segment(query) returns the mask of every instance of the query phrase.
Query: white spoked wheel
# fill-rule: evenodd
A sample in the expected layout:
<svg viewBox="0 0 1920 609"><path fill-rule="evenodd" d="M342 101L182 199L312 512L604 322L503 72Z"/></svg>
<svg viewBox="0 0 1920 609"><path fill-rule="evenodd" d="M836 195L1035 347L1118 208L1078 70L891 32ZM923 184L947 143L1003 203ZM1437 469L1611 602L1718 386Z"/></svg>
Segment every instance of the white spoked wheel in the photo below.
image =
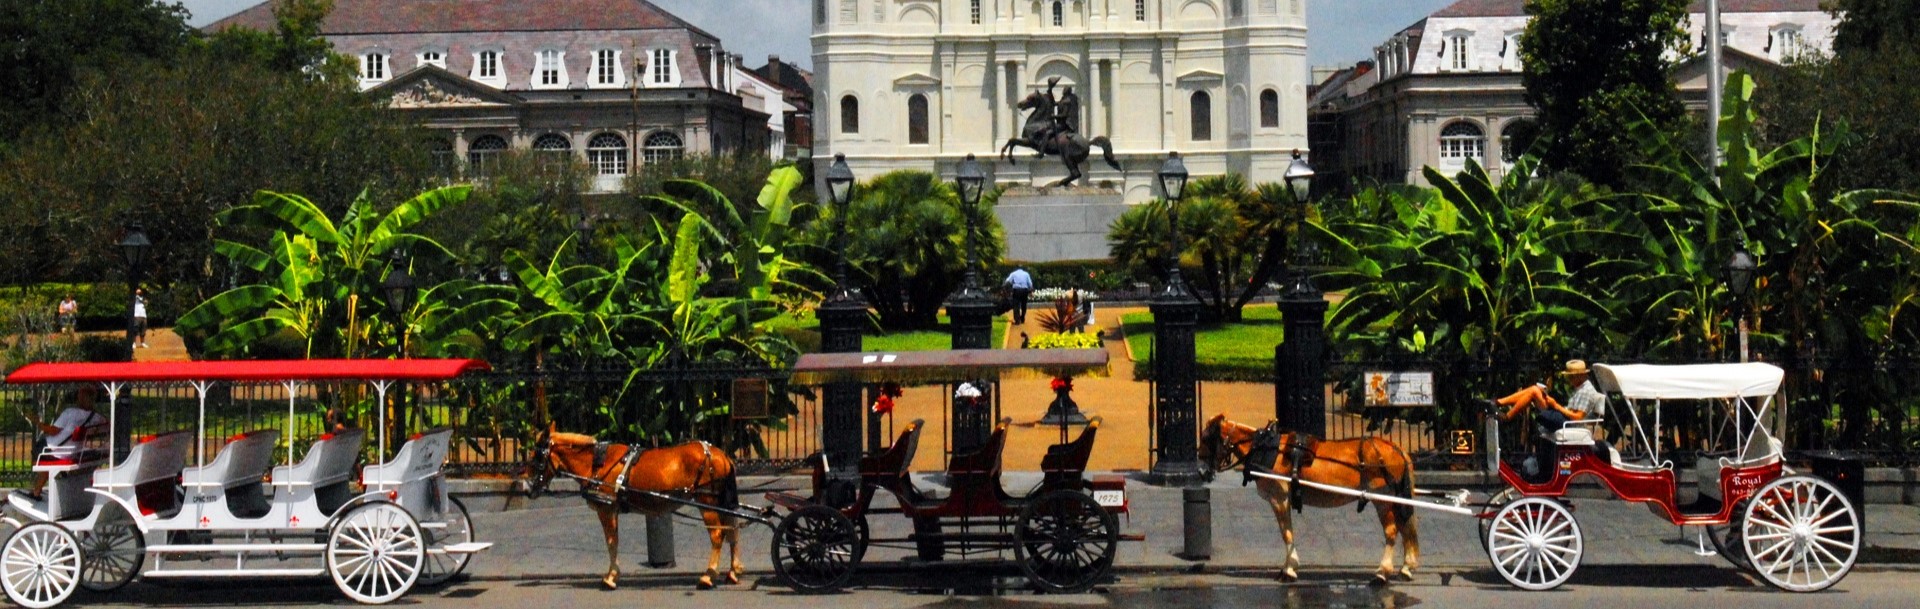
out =
<svg viewBox="0 0 1920 609"><path fill-rule="evenodd" d="M382 604L396 599L407 592L420 577L426 552L420 527L407 511L392 503L376 502L357 506L336 522L330 532L326 552L326 562L333 581L348 596L364 604Z"/></svg>
<svg viewBox="0 0 1920 609"><path fill-rule="evenodd" d="M1862 544L1862 533L1857 509L1831 482L1811 476L1786 476L1765 485L1748 500L1741 526L1741 544L1752 570L1772 585L1789 591L1810 592L1824 589L1844 578L1854 564Z"/></svg>
<svg viewBox="0 0 1920 609"><path fill-rule="evenodd" d="M78 540L65 527L49 522L32 522L16 530L0 549L0 584L13 602L32 609L41 609L58 605L70 597L78 585L82 568L82 557Z"/></svg>
<svg viewBox="0 0 1920 609"><path fill-rule="evenodd" d="M450 553L442 551L445 546L470 542L474 540L474 529L468 511L459 499L453 497L449 509L444 513L445 523L443 528L422 528L427 541L425 545L428 550L418 585L431 586L443 584L463 571L471 557L468 553Z"/></svg>
<svg viewBox="0 0 1920 609"><path fill-rule="evenodd" d="M1578 567L1583 554L1583 542L1580 529L1570 510L1555 500L1542 497L1528 497L1509 503L1499 510L1489 527L1486 541L1488 554L1496 571L1511 584L1519 588L1536 591L1553 589L1564 583Z"/></svg>
<svg viewBox="0 0 1920 609"><path fill-rule="evenodd" d="M75 534L82 551L83 565L80 586L92 592L108 592L125 586L137 575L144 562L146 544L144 535L133 523L125 509L110 504L101 518L90 531L80 531Z"/></svg>

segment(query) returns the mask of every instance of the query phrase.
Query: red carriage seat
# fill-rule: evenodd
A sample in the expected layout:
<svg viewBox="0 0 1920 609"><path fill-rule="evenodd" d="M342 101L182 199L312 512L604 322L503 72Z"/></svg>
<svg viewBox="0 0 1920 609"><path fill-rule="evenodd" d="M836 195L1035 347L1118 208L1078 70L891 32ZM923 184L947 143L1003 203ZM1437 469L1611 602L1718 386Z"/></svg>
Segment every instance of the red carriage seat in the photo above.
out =
<svg viewBox="0 0 1920 609"><path fill-rule="evenodd" d="M1084 484L1082 480L1101 421L1100 417L1094 417L1087 424L1078 438L1070 442L1050 446L1041 461L1043 480L1037 492L1043 490L1080 488Z"/></svg>

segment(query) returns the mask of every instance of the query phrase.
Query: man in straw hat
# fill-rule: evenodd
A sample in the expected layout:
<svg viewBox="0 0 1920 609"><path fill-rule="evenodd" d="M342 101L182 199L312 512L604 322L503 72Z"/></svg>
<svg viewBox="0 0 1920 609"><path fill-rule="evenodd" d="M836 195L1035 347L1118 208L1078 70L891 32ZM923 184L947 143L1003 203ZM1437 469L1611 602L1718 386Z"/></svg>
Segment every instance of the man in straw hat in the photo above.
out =
<svg viewBox="0 0 1920 609"><path fill-rule="evenodd" d="M1492 402L1492 410L1503 420L1511 420L1522 411L1532 407L1535 411L1536 430L1540 436L1549 436L1568 422L1604 415L1606 396L1591 384L1587 363L1577 359L1568 361L1560 374L1574 389L1565 406L1548 394L1546 382L1536 383ZM1540 474L1540 465L1553 460L1553 443L1541 440L1538 444L1539 454L1528 460L1525 469L1529 476ZM1596 436L1601 430L1593 429Z"/></svg>

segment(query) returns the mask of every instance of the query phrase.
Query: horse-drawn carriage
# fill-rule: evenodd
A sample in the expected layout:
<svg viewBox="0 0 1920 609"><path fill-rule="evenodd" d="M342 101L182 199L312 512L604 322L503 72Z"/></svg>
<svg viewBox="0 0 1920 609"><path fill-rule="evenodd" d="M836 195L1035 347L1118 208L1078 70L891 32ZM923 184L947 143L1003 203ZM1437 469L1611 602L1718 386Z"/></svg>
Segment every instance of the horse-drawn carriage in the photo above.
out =
<svg viewBox="0 0 1920 609"><path fill-rule="evenodd" d="M389 460L354 471L368 433L357 428L319 435L297 462L294 453L295 406L307 382L363 380L370 383L381 405L393 383L443 381L487 366L474 360L311 360L291 361L64 364L29 364L8 376L9 384L100 385L109 399L108 429L121 429L123 411L140 405L136 394L171 386L191 385L199 401L198 427L142 436L123 449L114 433L87 434L99 445L35 462L34 471L50 477L43 499L14 492L6 504L14 530L0 549L0 586L13 601L35 609L61 604L80 586L99 592L117 589L136 578L271 577L328 575L347 596L374 605L399 598L415 585L441 583L463 570L470 555L492 545L475 541L465 506L448 496L441 469L450 448L452 429L440 428L413 435ZM260 429L233 436L209 459L206 416L209 393L222 383L279 384L289 400L286 430ZM380 407L376 447L386 448L385 407ZM286 446L284 466L273 466L279 446ZM304 559L305 565L287 567L288 559Z"/></svg>
<svg viewBox="0 0 1920 609"><path fill-rule="evenodd" d="M853 470L817 457L811 494L769 493L766 498L790 512L777 526L772 550L775 570L798 590L829 591L844 586L871 546L909 549L925 560L1013 552L1020 567L1035 587L1054 592L1083 592L1103 580L1110 571L1120 535L1116 514L1127 510L1123 478L1086 479L1084 474L1100 424L1095 418L1072 440L1051 446L1040 461L1040 480L1024 493L1009 493L1002 484L1002 453L1007 441L1008 422L1001 419L983 445L952 455L944 472L947 490L926 488L914 482L909 469L919 446L923 421L910 422L887 451L861 458ZM964 351L891 354L809 354L796 363L795 380L802 383L999 378L1011 372L1037 371L1056 376L1106 369L1106 353L1101 350ZM912 522L914 532L903 538L880 538L870 535L869 515L898 514ZM893 498L893 508L873 505L882 491Z"/></svg>

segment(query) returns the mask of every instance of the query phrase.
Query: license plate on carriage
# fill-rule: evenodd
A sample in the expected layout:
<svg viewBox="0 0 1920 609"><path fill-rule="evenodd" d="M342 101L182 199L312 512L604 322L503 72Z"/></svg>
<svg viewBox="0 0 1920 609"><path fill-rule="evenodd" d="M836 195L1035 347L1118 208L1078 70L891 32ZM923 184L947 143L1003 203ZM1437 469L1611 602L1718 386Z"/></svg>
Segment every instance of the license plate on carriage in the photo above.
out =
<svg viewBox="0 0 1920 609"><path fill-rule="evenodd" d="M1093 493L1093 498L1097 504L1106 507L1121 507L1125 506L1125 490L1095 490Z"/></svg>

